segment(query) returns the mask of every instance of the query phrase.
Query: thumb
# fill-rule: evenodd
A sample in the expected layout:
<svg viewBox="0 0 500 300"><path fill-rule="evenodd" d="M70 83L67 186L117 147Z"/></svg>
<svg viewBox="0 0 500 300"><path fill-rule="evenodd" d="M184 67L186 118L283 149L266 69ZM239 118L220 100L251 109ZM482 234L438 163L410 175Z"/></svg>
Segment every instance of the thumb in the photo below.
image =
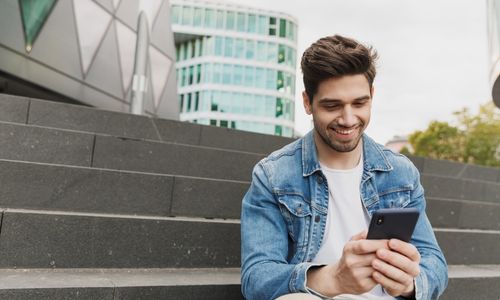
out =
<svg viewBox="0 0 500 300"><path fill-rule="evenodd" d="M367 235L367 230L364 230L360 232L353 236L352 236L350 240L353 241L359 240L366 239Z"/></svg>

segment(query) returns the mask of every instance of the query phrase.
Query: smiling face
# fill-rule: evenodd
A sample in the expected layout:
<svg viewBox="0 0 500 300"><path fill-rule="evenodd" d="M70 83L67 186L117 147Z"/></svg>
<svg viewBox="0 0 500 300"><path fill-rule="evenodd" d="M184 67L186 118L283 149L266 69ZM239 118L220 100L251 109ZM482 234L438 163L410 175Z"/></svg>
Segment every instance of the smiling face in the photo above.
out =
<svg viewBox="0 0 500 300"><path fill-rule="evenodd" d="M318 150L325 149L335 152L345 153L354 151L358 146L364 132L370 120L372 96L373 92L365 76L361 74L357 75L349 75L336 78L331 78L320 83L311 103L306 93L303 93L304 106L307 113L312 114L315 132L315 139Z"/></svg>

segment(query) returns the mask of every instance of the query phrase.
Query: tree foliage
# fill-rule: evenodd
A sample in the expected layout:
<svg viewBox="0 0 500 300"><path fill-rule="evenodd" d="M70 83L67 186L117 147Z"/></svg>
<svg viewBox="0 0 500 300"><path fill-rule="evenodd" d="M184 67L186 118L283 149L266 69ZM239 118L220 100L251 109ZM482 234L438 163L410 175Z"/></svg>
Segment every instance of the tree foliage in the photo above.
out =
<svg viewBox="0 0 500 300"><path fill-rule="evenodd" d="M491 102L480 106L478 114L474 115L466 108L454 113L457 120L456 126L452 125L447 122L432 121L426 130L422 131L416 131L409 136L409 141L413 148L413 154L421 156L425 156L440 159L452 160L467 163L471 163L488 166L493 166L500 167L500 111Z"/></svg>

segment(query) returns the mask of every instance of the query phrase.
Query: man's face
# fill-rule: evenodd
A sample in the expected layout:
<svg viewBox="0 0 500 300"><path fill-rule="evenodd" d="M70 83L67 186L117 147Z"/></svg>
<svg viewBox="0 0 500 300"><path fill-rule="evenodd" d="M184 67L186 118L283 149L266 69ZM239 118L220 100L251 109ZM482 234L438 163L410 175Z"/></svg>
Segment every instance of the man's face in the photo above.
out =
<svg viewBox="0 0 500 300"><path fill-rule="evenodd" d="M339 152L349 152L354 150L357 146L361 138L363 133L369 122L371 113L371 98L373 91L364 75L355 75L343 76L339 78L331 78L320 83L311 105L305 91L303 94L305 111L309 114L312 114L315 131L319 137L318 141L328 146L333 150Z"/></svg>

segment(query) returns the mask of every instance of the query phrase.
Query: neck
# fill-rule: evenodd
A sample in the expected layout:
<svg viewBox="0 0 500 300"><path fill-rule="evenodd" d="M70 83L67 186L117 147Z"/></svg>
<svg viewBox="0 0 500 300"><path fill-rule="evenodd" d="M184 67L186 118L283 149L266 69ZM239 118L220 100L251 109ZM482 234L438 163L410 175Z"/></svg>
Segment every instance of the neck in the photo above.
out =
<svg viewBox="0 0 500 300"><path fill-rule="evenodd" d="M359 142L356 148L349 152L340 152L333 149L328 145L324 143L320 136L315 132L314 134L314 138L317 150L318 158L321 163L329 168L334 169L344 170L351 169L357 166L359 162L363 148L363 143L362 138Z"/></svg>

